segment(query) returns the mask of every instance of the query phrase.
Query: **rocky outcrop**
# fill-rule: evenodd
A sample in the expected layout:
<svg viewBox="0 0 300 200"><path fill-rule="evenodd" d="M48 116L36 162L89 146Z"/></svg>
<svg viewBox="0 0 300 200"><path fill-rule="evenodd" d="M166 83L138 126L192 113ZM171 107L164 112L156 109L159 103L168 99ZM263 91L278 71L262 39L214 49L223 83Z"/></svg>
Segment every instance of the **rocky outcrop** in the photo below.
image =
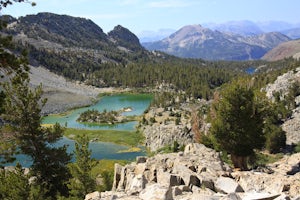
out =
<svg viewBox="0 0 300 200"><path fill-rule="evenodd" d="M289 89L292 85L294 83L298 81L299 83L300 79L300 68L295 69L297 70L291 71L290 71L280 76L279 75L277 79L273 84L269 84L265 89L267 97L273 100L275 99L274 95L277 91L281 94L280 99L283 100L284 98L288 93ZM300 132L299 134L300 126L300 96L299 96L295 98L296 108L293 110L292 115L288 120L286 120L282 126L283 129L286 133L287 139L286 143L290 145L291 144L297 144L300 140Z"/></svg>
<svg viewBox="0 0 300 200"><path fill-rule="evenodd" d="M143 48L140 43L138 37L132 33L132 32L125 28L119 25L115 27L114 28L114 29L108 33L108 35L113 41L114 42L121 47L125 48L132 51L141 50L143 50Z"/></svg>
<svg viewBox="0 0 300 200"><path fill-rule="evenodd" d="M173 145L173 142L176 141L181 145L185 145L194 141L193 140L194 135L191 131L190 129L186 128L186 126L180 125L169 124L167 125L155 124L151 126L147 126L144 130L145 140L145 144L151 151L155 151L167 145Z"/></svg>
<svg viewBox="0 0 300 200"><path fill-rule="evenodd" d="M140 130L144 133L145 137L145 144L147 148L151 151L156 151L166 146L173 146L175 141L181 146L183 146L193 142L194 134L191 130L191 118L189 108L184 106L180 106L180 108L175 108L171 107L167 108L150 108L148 112L144 116L144 123L140 124Z"/></svg>
<svg viewBox="0 0 300 200"><path fill-rule="evenodd" d="M290 71L282 75L277 77L276 81L272 84L268 84L266 88L265 89L267 97L273 100L275 99L274 95L276 92L280 92L281 93L281 97L279 98L283 99L286 94L287 96L288 92L288 91L291 86L295 81L299 81L300 79L300 68L295 69L297 70L291 71Z"/></svg>
<svg viewBox="0 0 300 200"><path fill-rule="evenodd" d="M245 199L296 199L300 198L300 153L285 157L280 161L269 166L268 167L272 173L268 172L249 171L247 172L233 172L229 166L221 161L219 153L200 144L188 144L183 152L167 154L159 154L153 157L148 158L144 157L139 157L136 162L123 166L116 164L112 191L102 192L99 197L99 193L94 193L95 198L91 198L91 194L86 196L86 200L115 199L151 200L155 199L164 200L183 200L202 199L217 200L234 199L238 200Z"/></svg>

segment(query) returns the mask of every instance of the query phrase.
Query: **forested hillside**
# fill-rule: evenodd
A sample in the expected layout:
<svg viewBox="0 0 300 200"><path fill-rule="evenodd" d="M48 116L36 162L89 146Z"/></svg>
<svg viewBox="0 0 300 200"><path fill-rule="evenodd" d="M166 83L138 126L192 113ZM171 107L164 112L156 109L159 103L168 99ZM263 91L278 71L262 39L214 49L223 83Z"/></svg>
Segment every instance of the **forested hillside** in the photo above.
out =
<svg viewBox="0 0 300 200"><path fill-rule="evenodd" d="M266 63L261 61L236 62L228 61L216 61L212 62L199 59L185 59L171 56L161 52L145 50L141 45L137 37L127 29L119 25L106 35L101 28L91 21L87 19L49 13L40 13L36 15L29 15L18 19L8 16L3 16L2 19L6 20L8 24L7 28L2 32L13 35L15 45L18 52L25 50L29 53L30 64L34 66L42 66L57 74L62 75L69 79L81 81L94 86L101 87L131 87L142 88L149 87L151 88L163 85L185 92L187 96L209 99L213 93L213 89L227 82L240 74L245 74L246 69L250 68L256 68Z"/></svg>
<svg viewBox="0 0 300 200"><path fill-rule="evenodd" d="M17 49L20 53L24 48L28 51L31 65L38 66L43 66L53 72L73 80L78 80L99 87L107 87L111 86L118 87L154 87L163 84L171 86L178 90L187 91L187 94L196 97L200 97L209 98L212 94L211 89L219 86L241 72L241 68L237 68L233 71L234 66L229 69L230 63L214 63L206 62L200 59L196 60L192 59L182 59L159 52L150 52L144 49L140 44L137 37L127 29L121 26L116 26L114 30L106 34L95 24L91 21L86 19L48 13L42 13L35 15L30 15L17 19L7 16L1 17L7 20L8 24L7 29L3 32L13 35Z"/></svg>
<svg viewBox="0 0 300 200"><path fill-rule="evenodd" d="M12 171L7 168L0 170L0 199L84 199L91 199L89 193L95 191L120 190L118 196L111 192L102 193L96 192L98 197L111 199L133 195L139 195L138 199L146 199L154 193L159 192L165 197L155 199L179 199L187 194L201 200L205 196L195 196L202 193L219 198L223 186L234 185L245 193L255 191L247 185L253 184L259 188L258 194L276 187L275 196L288 194L293 198L299 195L299 153L287 167L287 162L281 167L286 169L278 174L266 165L266 159L276 159L275 153L294 152L293 147L287 148L286 135L281 125L296 115L299 102L294 100L300 95L299 87L300 61L289 58L275 62L259 61L207 61L200 59L188 59L180 58L156 51L147 51L140 44L138 38L127 29L121 26L117 26L107 34L90 20L49 13L41 13L16 19L6 16L1 18L7 21L7 27L0 21L0 69L1 75L0 108L0 167L18 159L14 156L19 153L29 157L32 162L27 174L19 163ZM98 88L89 86L106 87L117 87L118 91L127 91L148 92L154 95L152 105L139 116L120 116L126 110L135 110L126 106L117 111L105 111L88 110L80 115L79 123L113 124L134 120L139 122L136 130L107 132L103 130L71 129L57 124L42 124L41 110L47 101L42 98L44 85L32 85L33 68L40 70L40 80L48 76L52 85L60 84L65 88L70 79L73 84L72 88L78 91L78 85L84 85L96 93ZM152 146L161 155L147 158L142 156L137 157L137 165L133 164L126 168L114 163L115 173L106 170L107 166L93 159L90 142L112 142L102 139L104 135L114 138L122 144L127 138L132 148L123 152L135 151L134 147L139 147L144 143L146 147ZM266 84L275 82L276 78L287 71L290 72L280 78L293 83L285 87L286 93L282 90L267 90ZM74 160L69 152L67 143L57 145L64 134L75 140ZM51 78L46 69L65 77ZM184 151L176 154L162 155L165 149L173 152ZM253 169L248 173L243 174L234 170L238 168L244 170ZM0 10L11 1L0 1ZM230 179L229 183L219 184L219 179ZM50 95L59 95L66 98L58 89ZM264 92L270 93L274 101L269 101ZM282 82L277 82L276 86L268 86L278 89ZM258 174L257 182L250 179ZM268 184L275 181L283 186ZM294 133L291 138L292 146L295 140ZM240 198L233 190L230 194ZM13 0L20 3L25 0ZM294 149L298 151L300 143ZM113 173L115 177L114 184L112 179ZM204 144L187 144L193 142ZM70 116L62 114L66 119ZM88 137L97 134L95 138ZM212 148L222 153L216 153ZM72 93L71 98L76 98Z"/></svg>

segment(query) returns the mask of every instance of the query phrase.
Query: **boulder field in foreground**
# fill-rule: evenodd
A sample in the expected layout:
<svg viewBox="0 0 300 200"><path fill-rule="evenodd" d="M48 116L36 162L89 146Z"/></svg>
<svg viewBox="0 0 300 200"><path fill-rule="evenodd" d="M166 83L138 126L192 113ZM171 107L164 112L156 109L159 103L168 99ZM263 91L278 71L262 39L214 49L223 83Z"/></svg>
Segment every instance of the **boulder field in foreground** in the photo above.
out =
<svg viewBox="0 0 300 200"><path fill-rule="evenodd" d="M225 163L221 161L219 153L200 144L188 144L183 152L167 154L159 154L153 157L148 158L144 157L138 157L137 161L125 166L115 165L114 181L112 191L108 191L100 193L96 192L86 195L85 200L109 200L113 199L128 200L197 200L201 199L208 200L242 200L259 199L270 200L274 199L279 200L300 200L300 153L289 156L285 156L282 160L268 166L268 170L240 172L242 171L234 171Z"/></svg>

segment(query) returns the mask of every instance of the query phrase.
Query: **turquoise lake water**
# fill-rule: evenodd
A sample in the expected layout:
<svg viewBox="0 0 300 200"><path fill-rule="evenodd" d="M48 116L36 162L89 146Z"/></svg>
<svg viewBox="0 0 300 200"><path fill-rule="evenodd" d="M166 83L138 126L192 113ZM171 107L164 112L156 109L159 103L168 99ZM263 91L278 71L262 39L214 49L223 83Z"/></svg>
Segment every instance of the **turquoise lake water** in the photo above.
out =
<svg viewBox="0 0 300 200"><path fill-rule="evenodd" d="M114 125L90 125L78 123L76 120L81 113L89 109L93 109L101 111L105 109L108 111L115 110L120 110L129 107L133 110L130 112L125 112L121 114L131 116L138 115L136 116L142 115L144 111L148 108L152 100L152 96L144 94L121 94L119 95L105 96L100 99L96 104L86 107L73 110L62 116L58 115L52 115L48 116L43 119L43 124L54 124L57 122L64 126L66 123L68 128L84 129L95 130L121 130L134 131L136 126L139 122L131 122ZM90 148L92 151L92 157L96 159L107 159L134 160L138 156L145 155L145 151L137 152L119 153L119 151L125 150L130 147L104 142L90 142ZM54 145L60 146L65 144L68 145L68 152L71 153L74 151L75 147L74 141L64 137ZM23 155L17 155L17 161L21 163L25 167L31 166L31 162L29 158Z"/></svg>
<svg viewBox="0 0 300 200"><path fill-rule="evenodd" d="M104 111L105 110L109 111L113 110L117 111L128 107L132 108L132 112L125 112L121 114L128 116L142 115L144 111L148 108L152 100L152 96L144 94L121 94L119 95L105 96L101 98L102 99L92 106L76 109L63 116L53 115L48 116L43 119L43 124L54 124L57 122L61 124L62 126L67 125L68 128L84 129L95 130L126 130L130 131L135 130L135 126L137 125L137 122L131 122L123 123L112 125L96 125L86 124L80 123L76 121L80 114L81 113L87 110L92 109L100 111Z"/></svg>

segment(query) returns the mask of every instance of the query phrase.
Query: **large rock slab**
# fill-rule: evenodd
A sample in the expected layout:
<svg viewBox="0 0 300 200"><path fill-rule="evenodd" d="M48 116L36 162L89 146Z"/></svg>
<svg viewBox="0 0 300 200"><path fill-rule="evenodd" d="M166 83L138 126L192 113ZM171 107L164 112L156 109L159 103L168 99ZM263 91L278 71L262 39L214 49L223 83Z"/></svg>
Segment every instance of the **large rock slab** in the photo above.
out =
<svg viewBox="0 0 300 200"><path fill-rule="evenodd" d="M215 185L216 191L227 194L238 192L244 192L244 191L240 185L237 182L230 178L226 177L219 177L216 182Z"/></svg>
<svg viewBox="0 0 300 200"><path fill-rule="evenodd" d="M141 191L146 187L147 181L144 176L145 175L139 174L137 175L133 178L131 182L128 183L128 186L127 193L134 194L132 193L137 193Z"/></svg>
<svg viewBox="0 0 300 200"><path fill-rule="evenodd" d="M200 188L201 184L200 180L197 175L197 174L185 166L181 165L176 165L174 168L173 172L177 174L182 178L183 182L186 186L199 186Z"/></svg>
<svg viewBox="0 0 300 200"><path fill-rule="evenodd" d="M116 190L118 187L119 183L121 179L122 169L123 167L117 163L116 163L114 167L114 181L113 183L112 190Z"/></svg>
<svg viewBox="0 0 300 200"><path fill-rule="evenodd" d="M169 173L170 172L166 172L161 169L159 169L157 173L157 183L161 185L168 186L166 187L178 186L183 184L182 178L178 175Z"/></svg>
<svg viewBox="0 0 300 200"><path fill-rule="evenodd" d="M85 198L85 200L100 200L101 199L101 195L100 192L97 191L86 195Z"/></svg>
<svg viewBox="0 0 300 200"><path fill-rule="evenodd" d="M171 188L170 187L162 186L158 184L154 184L152 185L148 185L144 190L140 192L139 197L140 198L143 200L171 200L173 199L172 194Z"/></svg>

